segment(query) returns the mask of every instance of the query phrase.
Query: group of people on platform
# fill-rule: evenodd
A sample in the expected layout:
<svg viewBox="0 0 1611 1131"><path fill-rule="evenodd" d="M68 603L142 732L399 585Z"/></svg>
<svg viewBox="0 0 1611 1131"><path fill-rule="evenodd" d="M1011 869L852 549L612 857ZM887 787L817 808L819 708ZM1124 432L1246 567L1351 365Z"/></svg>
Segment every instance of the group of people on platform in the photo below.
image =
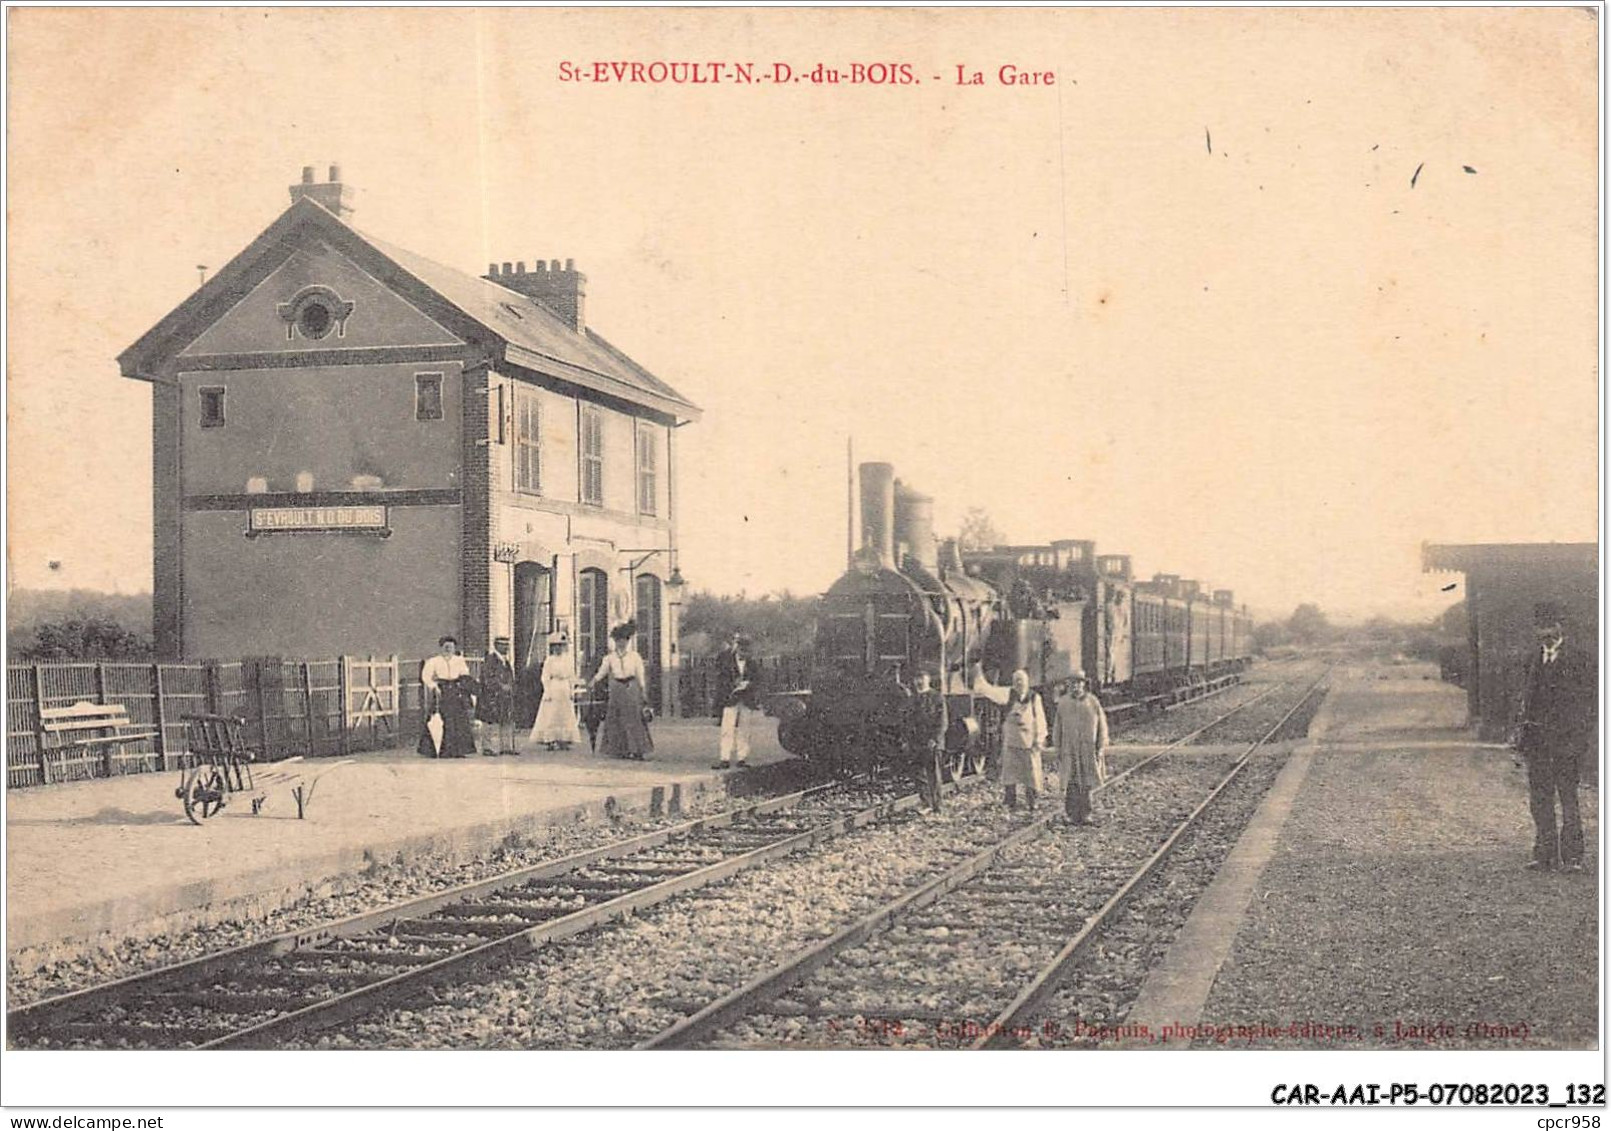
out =
<svg viewBox="0 0 1611 1131"><path fill-rule="evenodd" d="M424 724L417 751L426 757L465 758L476 754L476 722L482 723L482 756L518 755L514 735L516 677L509 658L510 638L498 637L482 662L479 680L474 679L453 635L445 635L439 639L440 653L426 660L421 670ZM630 620L611 631L612 650L605 655L591 681L592 686L605 685L606 701L596 732L596 750L602 755L642 761L654 749L648 726L652 716L646 697L646 677L643 659L631 646L636 628ZM542 694L528 741L552 750L565 750L581 741L581 728L573 697L576 671L565 633L552 637L541 671Z"/></svg>

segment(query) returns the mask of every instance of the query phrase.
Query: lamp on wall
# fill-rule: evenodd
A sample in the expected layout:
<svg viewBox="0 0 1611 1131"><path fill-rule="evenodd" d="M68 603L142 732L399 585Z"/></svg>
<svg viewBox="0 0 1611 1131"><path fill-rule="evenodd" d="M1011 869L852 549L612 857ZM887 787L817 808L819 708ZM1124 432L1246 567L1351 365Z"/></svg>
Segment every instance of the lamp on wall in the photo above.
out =
<svg viewBox="0 0 1611 1131"><path fill-rule="evenodd" d="M681 717L680 700L680 677L681 665L679 653L680 614L686 582L674 559L672 569L665 585L667 595L670 656L671 660L669 678L669 705L671 717Z"/></svg>

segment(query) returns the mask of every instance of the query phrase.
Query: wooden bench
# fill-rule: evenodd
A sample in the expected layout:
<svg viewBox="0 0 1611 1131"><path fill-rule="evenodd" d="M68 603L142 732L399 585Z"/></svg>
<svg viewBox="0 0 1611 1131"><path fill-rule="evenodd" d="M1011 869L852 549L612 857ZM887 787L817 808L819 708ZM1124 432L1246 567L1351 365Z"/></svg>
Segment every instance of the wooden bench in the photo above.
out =
<svg viewBox="0 0 1611 1131"><path fill-rule="evenodd" d="M269 787L289 784L299 819L303 819L318 782L327 772L354 762L353 758L320 765L315 771L300 756L273 763L258 763L256 752L247 746L244 735L245 719L220 715L186 715L187 747L176 796L182 801L187 816L196 825L219 812L233 793L249 793L253 816L261 813Z"/></svg>
<svg viewBox="0 0 1611 1131"><path fill-rule="evenodd" d="M124 756L123 746L133 742L158 738L155 729L139 727L130 720L126 707L120 704L100 704L81 700L69 706L43 708L40 712L41 741L40 766L44 785L51 782L51 755L65 758L66 753L102 748L102 765L107 776L112 776L118 759Z"/></svg>

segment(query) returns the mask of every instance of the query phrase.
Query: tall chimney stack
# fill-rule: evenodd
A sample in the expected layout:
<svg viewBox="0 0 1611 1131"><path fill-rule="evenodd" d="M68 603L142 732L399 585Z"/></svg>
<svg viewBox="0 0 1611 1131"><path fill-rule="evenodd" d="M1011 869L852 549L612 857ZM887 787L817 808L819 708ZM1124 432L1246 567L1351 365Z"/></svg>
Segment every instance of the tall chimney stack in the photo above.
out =
<svg viewBox="0 0 1611 1131"><path fill-rule="evenodd" d="M538 258L532 271L512 270L509 262L503 263L501 271L489 270L487 279L537 302L556 315L579 334L585 333L586 275L575 269L574 259L546 261Z"/></svg>
<svg viewBox="0 0 1611 1131"><path fill-rule="evenodd" d="M354 190L340 181L340 167L332 163L329 167L329 182L320 184L315 182L315 171L313 166L303 166L300 183L290 186L289 191L293 203L307 197L345 221L354 214L353 202Z"/></svg>

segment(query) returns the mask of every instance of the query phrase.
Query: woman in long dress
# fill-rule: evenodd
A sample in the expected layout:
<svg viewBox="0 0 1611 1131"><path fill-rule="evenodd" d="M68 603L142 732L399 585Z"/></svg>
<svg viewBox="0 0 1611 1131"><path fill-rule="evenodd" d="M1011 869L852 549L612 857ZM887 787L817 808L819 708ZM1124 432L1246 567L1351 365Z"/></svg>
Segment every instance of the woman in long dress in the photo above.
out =
<svg viewBox="0 0 1611 1131"><path fill-rule="evenodd" d="M606 655L593 679L594 684L607 683L608 701L597 750L603 755L642 761L654 749L644 717L646 679L642 657L630 647L636 626L630 621L610 631L614 650Z"/></svg>
<svg viewBox="0 0 1611 1131"><path fill-rule="evenodd" d="M441 654L428 658L422 666L422 684L424 691L423 716L426 724L419 740L419 753L428 757L462 758L476 754L471 712L474 707L473 684L467 663L457 652L457 640L451 636L443 636L439 642ZM441 733L439 741L432 733L430 723L435 715L441 716Z"/></svg>
<svg viewBox="0 0 1611 1131"><path fill-rule="evenodd" d="M542 669L542 697L530 736L531 743L543 743L550 749L567 749L582 740L572 696L572 689L575 672L566 639L560 636L549 644L549 655Z"/></svg>

